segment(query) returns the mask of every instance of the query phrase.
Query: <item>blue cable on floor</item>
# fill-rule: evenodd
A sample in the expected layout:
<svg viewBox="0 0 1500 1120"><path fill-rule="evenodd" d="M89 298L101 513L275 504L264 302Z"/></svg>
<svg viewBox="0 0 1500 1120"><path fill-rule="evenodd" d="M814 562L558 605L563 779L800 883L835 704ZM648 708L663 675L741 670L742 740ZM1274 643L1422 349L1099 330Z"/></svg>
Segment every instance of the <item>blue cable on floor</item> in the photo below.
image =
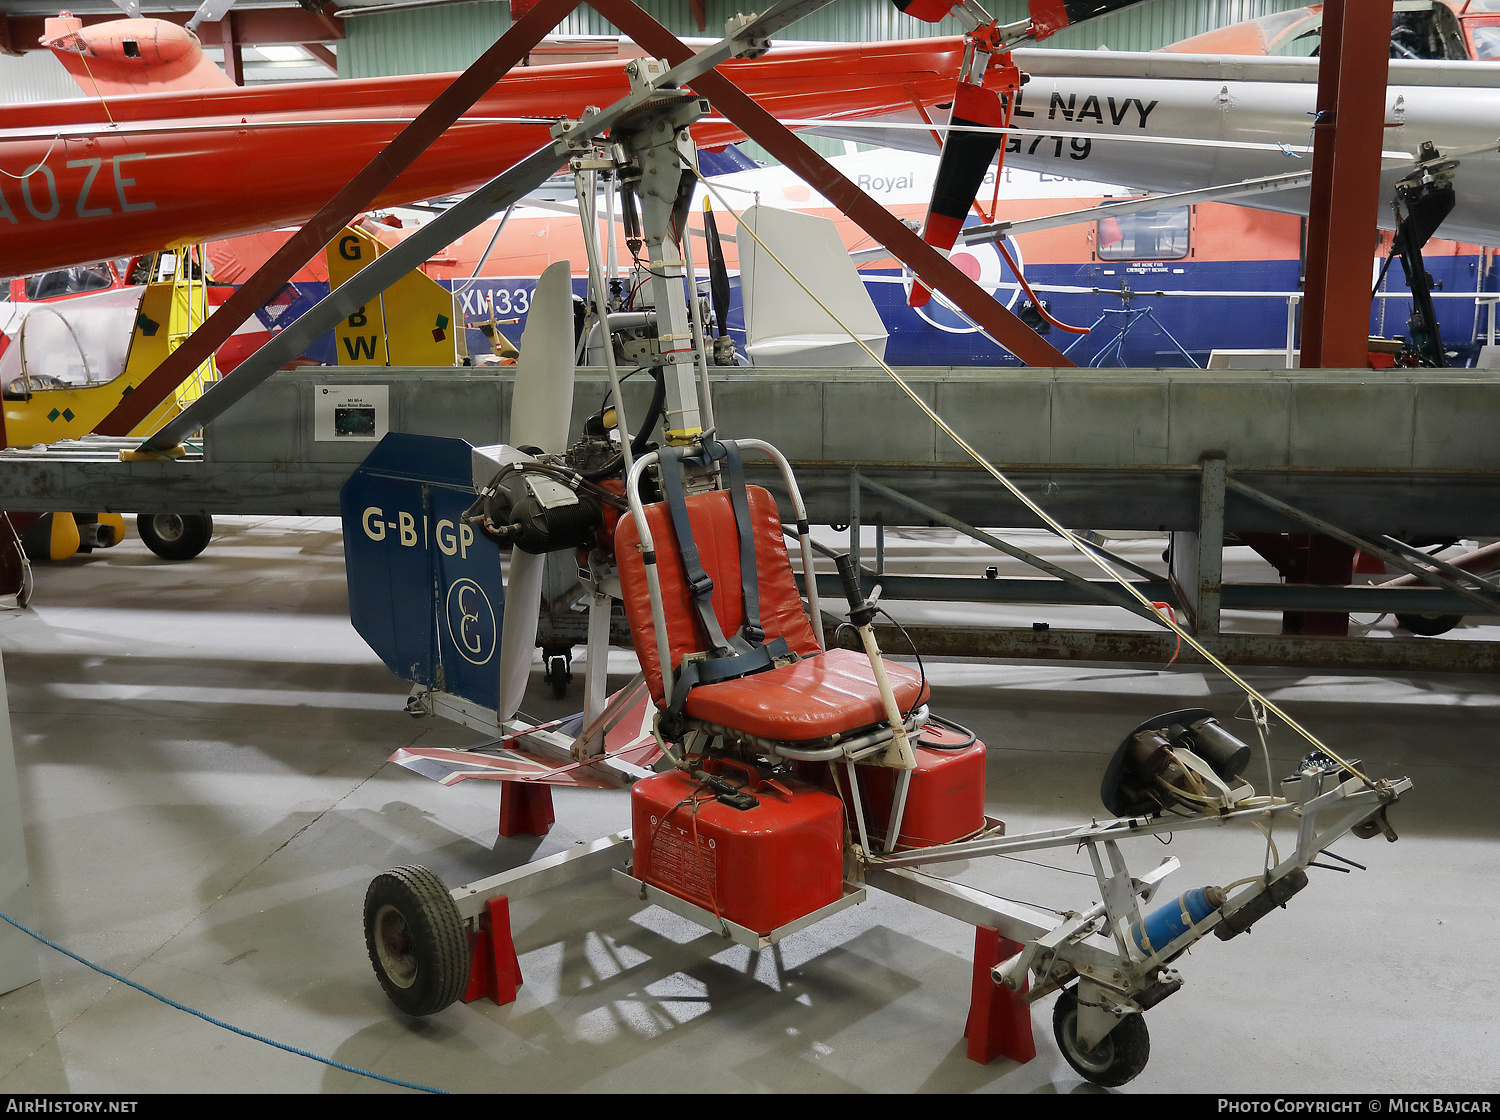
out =
<svg viewBox="0 0 1500 1120"><path fill-rule="evenodd" d="M224 1022L195 1009L188 1007L83 958L24 925L1 911L0 919L38 941L93 970L131 987L165 1004L229 1031L290 1053L307 1058L344 1071L399 1086L434 1094L449 1095L449 1091L400 1080L350 1066L276 1041Z"/></svg>

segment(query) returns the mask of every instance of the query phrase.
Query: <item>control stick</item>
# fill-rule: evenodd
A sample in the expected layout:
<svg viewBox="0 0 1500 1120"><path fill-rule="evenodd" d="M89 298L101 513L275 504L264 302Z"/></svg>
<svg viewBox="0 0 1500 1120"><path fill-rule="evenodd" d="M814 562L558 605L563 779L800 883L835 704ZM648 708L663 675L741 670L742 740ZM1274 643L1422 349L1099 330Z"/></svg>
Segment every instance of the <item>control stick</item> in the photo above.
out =
<svg viewBox="0 0 1500 1120"><path fill-rule="evenodd" d="M847 615L859 634L880 691L887 718L893 733L892 742L882 761L885 766L905 770L915 769L916 761L898 704L886 673L883 660L874 635L872 623L878 609L874 598L866 598L861 587L857 566L848 554L840 554L835 561L850 608Z"/></svg>

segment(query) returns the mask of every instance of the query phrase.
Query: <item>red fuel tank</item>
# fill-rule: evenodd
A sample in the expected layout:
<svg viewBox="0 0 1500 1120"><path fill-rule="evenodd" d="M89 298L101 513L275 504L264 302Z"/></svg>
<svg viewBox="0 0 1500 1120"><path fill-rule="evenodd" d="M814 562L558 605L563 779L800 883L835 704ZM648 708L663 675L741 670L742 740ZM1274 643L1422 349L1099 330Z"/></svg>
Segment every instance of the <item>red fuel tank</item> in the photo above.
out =
<svg viewBox="0 0 1500 1120"><path fill-rule="evenodd" d="M967 746L959 745L968 737L938 724L927 724L912 741L918 767L912 772L897 848L927 847L962 839L985 827L985 745L976 739ZM872 829L883 833L889 823L896 770L863 765L858 769L864 783L866 812Z"/></svg>
<svg viewBox="0 0 1500 1120"><path fill-rule="evenodd" d="M677 770L637 782L632 789L633 875L647 883L763 935L843 897L842 807L838 798L791 777L768 782L745 767L705 760L705 772L716 770L743 787L759 804L741 810L720 800L712 789Z"/></svg>
<svg viewBox="0 0 1500 1120"><path fill-rule="evenodd" d="M898 848L928 847L963 839L985 827L985 745L979 741L934 721L923 726L912 739L917 765L910 780ZM857 765L866 822L874 840L882 837L889 821L894 783L899 771L871 764ZM798 764L799 775L829 791L833 787L827 764ZM838 763L839 783L846 783L845 768ZM850 829L857 828L851 812Z"/></svg>

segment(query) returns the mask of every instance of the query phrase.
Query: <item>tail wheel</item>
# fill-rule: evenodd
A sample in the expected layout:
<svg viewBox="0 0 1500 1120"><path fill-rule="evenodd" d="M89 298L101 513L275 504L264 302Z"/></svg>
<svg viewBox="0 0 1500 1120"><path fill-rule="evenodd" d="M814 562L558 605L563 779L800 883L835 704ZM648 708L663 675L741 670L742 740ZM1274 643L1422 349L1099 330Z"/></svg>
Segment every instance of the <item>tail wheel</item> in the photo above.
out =
<svg viewBox="0 0 1500 1120"><path fill-rule="evenodd" d="M386 871L370 882L364 905L364 928L369 957L380 984L393 1003L407 1015L424 1016L437 1013L462 996L470 971L470 947L462 920L448 890L432 872L420 866L405 866Z"/></svg>
<svg viewBox="0 0 1500 1120"><path fill-rule="evenodd" d="M1076 989L1067 989L1059 995L1053 1010L1053 1030L1063 1056L1076 1072L1090 1082L1107 1087L1120 1086L1135 1078L1145 1067L1149 1059L1149 1037L1144 1018L1141 1014L1128 1014L1102 1039L1092 1048L1086 1049L1079 1044L1077 1030L1078 1006Z"/></svg>
<svg viewBox="0 0 1500 1120"><path fill-rule="evenodd" d="M210 515L168 514L138 515L137 528L140 538L151 551L163 559L176 561L190 559L197 556L206 548L212 537L213 525Z"/></svg>

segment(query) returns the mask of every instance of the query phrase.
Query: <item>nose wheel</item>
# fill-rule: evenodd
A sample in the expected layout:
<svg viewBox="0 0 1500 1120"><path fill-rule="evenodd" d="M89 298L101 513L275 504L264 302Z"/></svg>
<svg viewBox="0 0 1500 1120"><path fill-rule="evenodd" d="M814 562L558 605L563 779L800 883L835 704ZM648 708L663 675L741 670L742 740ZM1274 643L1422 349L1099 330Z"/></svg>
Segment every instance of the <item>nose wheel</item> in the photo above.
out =
<svg viewBox="0 0 1500 1120"><path fill-rule="evenodd" d="M1071 1067L1086 1080L1104 1087L1116 1087L1129 1082L1145 1068L1150 1054L1149 1036L1144 1017L1139 1014L1128 1014L1106 1035L1091 1048L1082 1047L1078 1038L1078 1002L1076 989L1067 989L1059 995L1053 1009L1053 1030L1061 1052Z"/></svg>
<svg viewBox="0 0 1500 1120"><path fill-rule="evenodd" d="M464 925L448 891L435 874L420 866L405 866L381 873L369 884L364 905L365 938L372 966L383 989L395 1005L408 1015L425 1016L442 1010L462 996L470 971L470 947Z"/></svg>

